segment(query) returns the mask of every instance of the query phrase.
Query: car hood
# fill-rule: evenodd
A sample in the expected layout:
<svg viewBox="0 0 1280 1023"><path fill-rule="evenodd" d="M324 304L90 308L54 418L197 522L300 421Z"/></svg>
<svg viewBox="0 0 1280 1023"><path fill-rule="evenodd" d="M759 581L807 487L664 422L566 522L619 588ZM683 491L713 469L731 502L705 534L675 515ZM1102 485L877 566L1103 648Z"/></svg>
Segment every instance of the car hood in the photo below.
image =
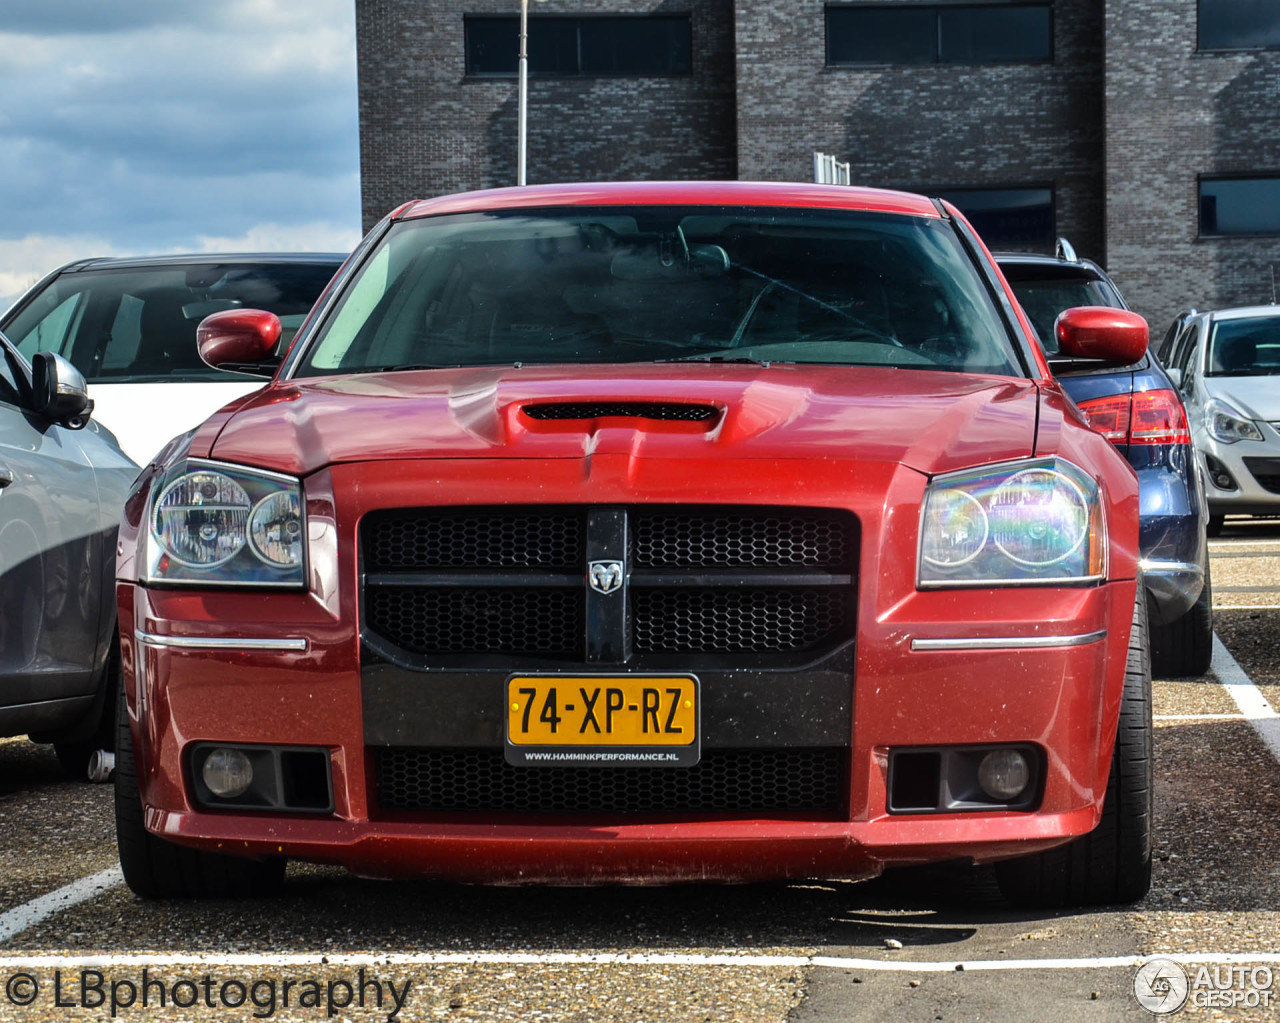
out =
<svg viewBox="0 0 1280 1023"><path fill-rule="evenodd" d="M1270 421L1280 421L1280 376L1267 375L1250 377L1205 377L1205 386L1209 395L1223 400L1231 404L1251 419Z"/></svg>
<svg viewBox="0 0 1280 1023"><path fill-rule="evenodd" d="M1014 378L872 367L651 364L607 367L476 368L354 375L288 381L251 396L229 414L206 455L301 476L335 463L414 458L584 458L612 452L651 458L701 458L844 459L901 463L930 474L1033 453L1039 392L1033 381ZM538 405L600 402L695 404L712 408L706 419L692 422L647 418L533 419L528 411Z"/></svg>

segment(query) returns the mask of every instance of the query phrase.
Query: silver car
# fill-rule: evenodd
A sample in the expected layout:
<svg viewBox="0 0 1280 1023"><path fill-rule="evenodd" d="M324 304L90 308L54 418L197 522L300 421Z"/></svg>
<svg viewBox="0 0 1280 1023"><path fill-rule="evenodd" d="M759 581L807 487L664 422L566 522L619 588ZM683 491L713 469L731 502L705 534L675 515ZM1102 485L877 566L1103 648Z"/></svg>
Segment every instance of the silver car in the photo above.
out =
<svg viewBox="0 0 1280 1023"><path fill-rule="evenodd" d="M117 642L114 584L114 550L124 499L139 469L121 450L112 434L90 419L92 407L82 375L56 353L38 353L30 364L0 335L0 736L28 734L37 741L51 742L65 769L83 777L94 750L112 747Z"/></svg>
<svg viewBox="0 0 1280 1023"><path fill-rule="evenodd" d="M1210 516L1209 535L1220 532L1225 514L1280 514L1280 305L1226 309L1187 316L1181 326L1175 324L1167 353L1169 375L1181 391L1196 448L1204 460Z"/></svg>

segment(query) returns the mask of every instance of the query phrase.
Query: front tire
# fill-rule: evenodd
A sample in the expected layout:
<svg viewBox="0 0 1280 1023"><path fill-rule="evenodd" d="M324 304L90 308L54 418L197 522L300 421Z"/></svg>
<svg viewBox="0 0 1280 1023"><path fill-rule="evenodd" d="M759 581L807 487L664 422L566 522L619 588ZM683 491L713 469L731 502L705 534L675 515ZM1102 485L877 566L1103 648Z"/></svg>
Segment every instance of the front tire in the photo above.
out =
<svg viewBox="0 0 1280 1023"><path fill-rule="evenodd" d="M1176 676L1200 676L1207 672L1211 663L1213 628L1211 578L1206 564L1203 589L1195 604L1179 618L1165 625L1153 625L1150 630L1152 671L1157 677Z"/></svg>
<svg viewBox="0 0 1280 1023"><path fill-rule="evenodd" d="M116 755L114 803L118 853L125 881L136 894L145 899L250 897L274 894L281 888L286 864L283 858L260 861L222 855L177 845L160 839L145 829L126 701L122 687L117 690L115 722L116 732Z"/></svg>
<svg viewBox="0 0 1280 1023"><path fill-rule="evenodd" d="M1006 900L1015 906L1035 909L1133 903L1149 891L1151 877L1152 820L1153 816L1151 682L1145 591L1139 580L1126 665L1125 681L1115 744L1100 823L1094 831L1053 849L996 864L997 880Z"/></svg>

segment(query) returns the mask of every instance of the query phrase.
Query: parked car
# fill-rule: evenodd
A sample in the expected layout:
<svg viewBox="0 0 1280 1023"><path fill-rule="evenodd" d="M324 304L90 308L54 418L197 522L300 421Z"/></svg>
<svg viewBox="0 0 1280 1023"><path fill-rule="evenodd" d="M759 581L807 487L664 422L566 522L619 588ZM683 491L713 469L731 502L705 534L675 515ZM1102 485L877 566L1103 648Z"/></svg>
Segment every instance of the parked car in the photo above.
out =
<svg viewBox="0 0 1280 1023"><path fill-rule="evenodd" d="M37 351L53 351L68 360L93 387L97 418L114 432L129 456L145 465L171 437L194 427L222 405L261 386L261 380L236 366L216 371L200 360L195 341L196 325L209 312L244 307L266 308L280 316L282 351L345 257L340 254L257 254L176 255L142 258L82 259L58 268L32 287L0 320L0 328L29 360Z"/></svg>
<svg viewBox="0 0 1280 1023"><path fill-rule="evenodd" d="M50 742L68 773L84 778L89 758L98 748L113 748L118 654L113 572L120 509L138 471L108 432L90 419L91 406L81 374L58 356L42 352L30 366L0 335L0 736L28 734L37 742Z"/></svg>
<svg viewBox="0 0 1280 1023"><path fill-rule="evenodd" d="M814 185L695 182L549 186L455 195L407 205L373 228L267 387L182 440L143 473L126 506L117 571L124 667L115 804L123 876L141 896L238 894L278 885L286 857L340 863L361 875L519 882L594 883L873 875L889 864L951 859L1002 860L998 876L1011 901L1037 905L1132 901L1150 878L1151 730L1145 599L1138 587L1138 482L1120 452L1089 426L1053 378L1000 273L955 207L904 193ZM1122 309L1079 309L1058 321L1062 351L1133 363L1147 347L1146 321ZM279 349L273 313L232 310L202 321L199 350L211 365L258 363Z"/></svg>
<svg viewBox="0 0 1280 1023"><path fill-rule="evenodd" d="M1280 513L1280 391L1275 382L1280 372L1280 305L1224 309L1196 314L1189 319L1170 352L1168 373L1179 387L1188 412L1194 442L1205 461L1211 536L1220 532L1226 514L1273 515Z"/></svg>
<svg viewBox="0 0 1280 1023"><path fill-rule="evenodd" d="M1152 670L1161 675L1196 676L1208 671L1212 654L1212 587L1206 535L1208 516L1202 473L1198 469L1185 409L1169 376L1149 353L1129 365L1102 364L1096 359L1072 358L1059 350L1054 325L1061 312L1076 305L1128 308L1117 286L1095 262L1078 258L1068 242L1060 241L1056 257L1023 253L1000 253L995 256L1046 350L1055 376L1093 425L1123 453L1138 474L1140 489L1140 547L1144 582L1149 598Z"/></svg>

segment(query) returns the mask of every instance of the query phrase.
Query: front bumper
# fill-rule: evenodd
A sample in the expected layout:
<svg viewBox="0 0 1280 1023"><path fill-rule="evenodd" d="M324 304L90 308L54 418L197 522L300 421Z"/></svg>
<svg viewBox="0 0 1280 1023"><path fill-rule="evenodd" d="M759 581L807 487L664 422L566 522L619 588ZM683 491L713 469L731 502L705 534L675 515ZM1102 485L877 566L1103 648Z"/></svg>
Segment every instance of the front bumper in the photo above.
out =
<svg viewBox="0 0 1280 1023"><path fill-rule="evenodd" d="M915 593L876 615L870 586L860 594L860 625L842 726L835 728L848 753L847 806L839 819L673 815L392 812L380 807L359 643L341 610L312 595L164 592L122 583L119 588L126 690L147 824L154 833L183 844L247 856L284 856L343 865L361 876L434 877L487 882L630 883L874 875L886 866L958 858L984 861L1037 851L1091 830L1099 819L1119 703L1133 598L1133 580L1080 589L1043 589ZM1030 743L1044 752L1043 792L1036 809L895 815L887 813L888 753L894 747ZM313 815L212 811L195 805L184 752L200 741L327 747L332 764L333 814ZM704 749L737 741L727 722L703 735ZM769 745L767 729L757 721L750 742ZM471 721L467 700L459 698L458 722ZM270 648L287 640L305 640L305 649Z"/></svg>
<svg viewBox="0 0 1280 1023"><path fill-rule="evenodd" d="M1280 435L1269 422L1254 423L1263 432L1263 442L1244 440L1229 444L1219 441L1202 428L1197 429L1195 441L1202 458L1215 460L1232 478L1236 487L1220 487L1214 483L1214 472L1205 472L1206 492L1210 513L1218 516L1231 514L1264 515L1280 514Z"/></svg>

